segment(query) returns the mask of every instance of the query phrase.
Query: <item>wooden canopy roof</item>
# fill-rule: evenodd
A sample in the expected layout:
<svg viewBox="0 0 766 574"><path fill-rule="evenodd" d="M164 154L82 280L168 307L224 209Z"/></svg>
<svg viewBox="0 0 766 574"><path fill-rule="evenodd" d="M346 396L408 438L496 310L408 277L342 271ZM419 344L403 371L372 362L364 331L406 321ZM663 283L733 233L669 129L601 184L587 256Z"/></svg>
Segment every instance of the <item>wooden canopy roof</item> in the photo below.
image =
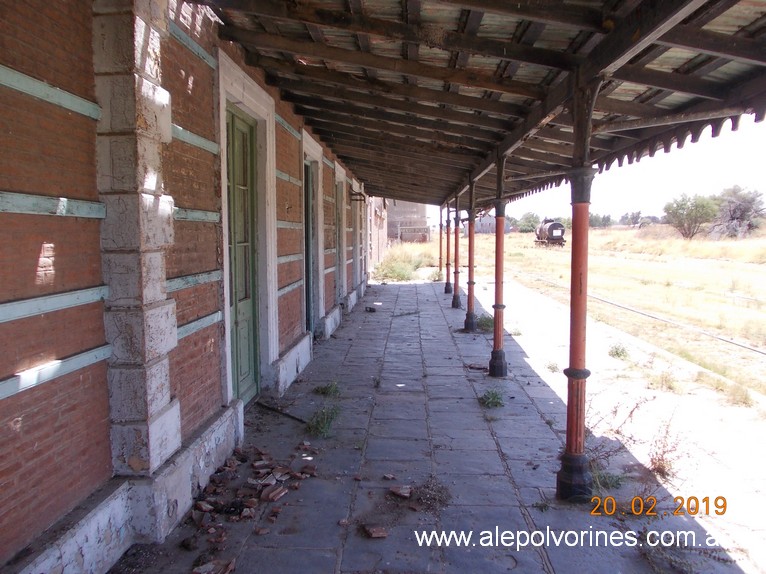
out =
<svg viewBox="0 0 766 574"><path fill-rule="evenodd" d="M716 135L729 117L735 126L741 113L755 113L760 122L766 112L766 0L312 0L204 0L222 20L221 36L244 46L248 64L265 69L268 81L276 86L317 135L350 167L371 195L441 205L464 193L474 181L477 207L488 206L497 196L497 166L504 164L502 198L515 199L562 182L577 165L574 104L577 85L597 86L586 162L602 169L671 148L672 143L696 139L708 124Z"/></svg>

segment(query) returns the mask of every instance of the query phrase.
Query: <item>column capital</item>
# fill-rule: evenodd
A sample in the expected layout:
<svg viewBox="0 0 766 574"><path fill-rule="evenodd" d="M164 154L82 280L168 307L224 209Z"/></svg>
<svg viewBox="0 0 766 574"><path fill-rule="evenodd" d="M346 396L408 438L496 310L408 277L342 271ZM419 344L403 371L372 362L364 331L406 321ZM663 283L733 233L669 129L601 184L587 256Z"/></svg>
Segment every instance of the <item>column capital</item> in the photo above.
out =
<svg viewBox="0 0 766 574"><path fill-rule="evenodd" d="M599 169L586 166L572 169L567 175L570 182L571 190L572 204L579 203L590 203L591 188L592 182Z"/></svg>
<svg viewBox="0 0 766 574"><path fill-rule="evenodd" d="M498 199L493 201L494 206L495 210L495 217L505 217L505 209L507 204L507 200L503 199Z"/></svg>

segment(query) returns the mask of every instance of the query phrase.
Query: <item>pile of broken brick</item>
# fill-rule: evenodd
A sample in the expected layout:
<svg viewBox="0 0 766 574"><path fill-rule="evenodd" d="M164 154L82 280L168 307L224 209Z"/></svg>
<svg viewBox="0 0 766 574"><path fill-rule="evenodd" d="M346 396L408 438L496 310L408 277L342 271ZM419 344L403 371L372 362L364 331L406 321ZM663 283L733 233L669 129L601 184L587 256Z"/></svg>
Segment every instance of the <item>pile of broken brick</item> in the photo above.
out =
<svg viewBox="0 0 766 574"><path fill-rule="evenodd" d="M212 556L223 550L227 536L224 520L234 522L264 518L271 523L276 523L282 507L266 505L282 499L290 490L298 490L303 480L315 476L317 472L315 463L306 463L320 452L307 441L303 441L295 449L290 463L278 462L266 451L253 446L251 457L243 449L235 449L232 456L210 476L210 480L197 499L190 513L190 518L198 532L180 542L185 550L194 550L198 548L200 538L206 538L210 550L201 554L195 562L194 574L226 574L233 571L235 566L234 560L211 560ZM258 526L253 531L262 536L270 531L267 527ZM251 476L244 476L243 468L247 469Z"/></svg>

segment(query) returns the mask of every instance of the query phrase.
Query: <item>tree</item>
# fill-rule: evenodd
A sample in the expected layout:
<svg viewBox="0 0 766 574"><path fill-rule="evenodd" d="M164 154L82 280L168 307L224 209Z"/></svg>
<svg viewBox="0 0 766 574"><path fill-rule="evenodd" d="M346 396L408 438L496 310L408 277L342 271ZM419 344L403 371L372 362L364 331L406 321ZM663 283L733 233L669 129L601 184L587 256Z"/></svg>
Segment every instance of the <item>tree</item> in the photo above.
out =
<svg viewBox="0 0 766 574"><path fill-rule="evenodd" d="M538 215L531 212L526 212L522 217L519 222L519 232L533 232L540 223L540 219Z"/></svg>
<svg viewBox="0 0 766 574"><path fill-rule="evenodd" d="M718 198L718 212L712 229L711 234L717 237L732 237L741 238L749 234L759 226L758 218L766 216L766 210L764 206L761 193L757 191L747 191L736 185L731 188L725 189Z"/></svg>
<svg viewBox="0 0 766 574"><path fill-rule="evenodd" d="M608 215L601 215L593 213L589 215L589 223L590 227L595 228L606 228L612 226L611 216L607 214Z"/></svg>
<svg viewBox="0 0 766 574"><path fill-rule="evenodd" d="M707 223L713 220L717 212L717 205L714 199L697 195L690 197L684 193L680 198L675 199L665 205L664 209L667 223L680 232L683 237L689 240L693 238L700 230L703 224Z"/></svg>

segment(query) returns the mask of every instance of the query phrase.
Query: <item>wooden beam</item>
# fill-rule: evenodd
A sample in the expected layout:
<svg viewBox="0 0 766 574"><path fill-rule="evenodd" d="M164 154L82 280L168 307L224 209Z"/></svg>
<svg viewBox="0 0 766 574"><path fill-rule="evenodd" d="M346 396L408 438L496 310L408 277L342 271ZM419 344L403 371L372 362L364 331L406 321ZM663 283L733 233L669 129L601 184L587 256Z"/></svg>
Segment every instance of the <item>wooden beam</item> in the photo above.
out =
<svg viewBox="0 0 766 574"><path fill-rule="evenodd" d="M350 33L377 36L416 45L420 44L448 51L456 51L509 60L563 70L571 70L580 63L580 59L572 55L552 50L525 46L506 41L489 38L482 38L463 33L459 33L433 25L425 26L417 26L392 20L369 17L363 13L338 11L277 0L259 0L253 2L227 3L241 6L240 10L249 14L334 29ZM223 7L219 1L218 6Z"/></svg>
<svg viewBox="0 0 766 574"><path fill-rule="evenodd" d="M536 99L544 98L545 90L541 87L524 82L506 79L496 79L487 74L457 70L357 51L337 48L312 42L296 40L277 35L261 33L230 26L220 27L220 33L224 39L236 41L251 49L285 52L310 58L363 67L370 68L407 75L411 75L445 82L449 82Z"/></svg>
<svg viewBox="0 0 766 574"><path fill-rule="evenodd" d="M327 71L319 67L286 62L278 59L247 53L246 60L248 65L260 67L271 73L303 77L307 79L357 90L365 90L374 95L395 95L415 100L485 112L506 117L523 117L526 113L526 108L517 104L492 100L403 84L366 79L357 75Z"/></svg>
<svg viewBox="0 0 766 574"><path fill-rule="evenodd" d="M678 25L660 37L657 43L664 46L681 48L735 61L761 66L766 66L766 42L762 39L752 39L744 37L714 32L688 25Z"/></svg>
<svg viewBox="0 0 766 574"><path fill-rule="evenodd" d="M313 131L325 141L331 144L336 142L347 143L354 145L364 146L368 149L381 151L395 147L397 151L409 153L417 153L430 154L439 157L452 158L456 161L471 162L475 164L478 160L478 155L475 150L447 145L437 142L424 142L410 138L391 135L385 138L381 138L379 133L375 132L371 133L366 130L349 128L332 131L325 124L318 120L311 120L310 125Z"/></svg>
<svg viewBox="0 0 766 574"><path fill-rule="evenodd" d="M476 162L467 162L461 159L454 159L447 157L428 155L421 153L412 152L389 149L389 150L377 148L371 149L371 146L354 145L349 143L342 143L338 141L331 142L333 152L339 155L342 154L348 157L355 157L373 159L379 157L389 161L402 163L408 161L414 161L431 165L455 167L464 171L468 171L474 166Z"/></svg>
<svg viewBox="0 0 766 574"><path fill-rule="evenodd" d="M593 78L600 75L613 73L650 45L705 4L708 0L643 0L628 16L616 23L611 22L612 30L606 37L588 56L583 72L583 78Z"/></svg>
<svg viewBox="0 0 766 574"><path fill-rule="evenodd" d="M748 107L725 107L717 110L671 114L654 118L645 118L637 120L597 123L593 129L593 133L606 133L660 126L675 125L679 124L712 119L738 116L749 112Z"/></svg>
<svg viewBox="0 0 766 574"><path fill-rule="evenodd" d="M285 92L318 96L355 104L364 104L383 109L395 110L412 114L423 117L430 117L446 121L455 122L467 125L479 126L500 131L509 130L514 126L511 122L496 118L458 111L449 108L418 104L410 101L388 97L375 96L362 92L342 88L326 86L313 82L290 80L269 76L268 81Z"/></svg>
<svg viewBox="0 0 766 574"><path fill-rule="evenodd" d="M691 75L663 72L637 66L626 65L613 73L613 78L660 89L697 96L707 99L720 100L724 98L724 87L720 84Z"/></svg>
<svg viewBox="0 0 766 574"><path fill-rule="evenodd" d="M283 99L294 104L302 109L311 108L324 115L325 111L334 112L352 118L373 119L405 126L411 126L440 132L466 136L479 140L490 142L498 140L497 132L441 120L435 120L413 115L359 106L291 94L283 94Z"/></svg>
<svg viewBox="0 0 766 574"><path fill-rule="evenodd" d="M465 136L458 136L426 130L378 120L371 120L334 113L325 112L308 108L298 107L296 113L312 120L323 122L332 126L327 129L338 129L341 125L350 128L362 128L379 133L383 142L391 134L413 137L429 141L437 141L441 143L448 143L462 147L485 151L491 147L491 142Z"/></svg>
<svg viewBox="0 0 766 574"><path fill-rule="evenodd" d="M506 0L441 0L442 4L454 5L466 9L480 10L486 12L517 17L527 20L593 32L605 32L600 11L583 7L568 6L559 1L551 0L518 1L510 2Z"/></svg>

